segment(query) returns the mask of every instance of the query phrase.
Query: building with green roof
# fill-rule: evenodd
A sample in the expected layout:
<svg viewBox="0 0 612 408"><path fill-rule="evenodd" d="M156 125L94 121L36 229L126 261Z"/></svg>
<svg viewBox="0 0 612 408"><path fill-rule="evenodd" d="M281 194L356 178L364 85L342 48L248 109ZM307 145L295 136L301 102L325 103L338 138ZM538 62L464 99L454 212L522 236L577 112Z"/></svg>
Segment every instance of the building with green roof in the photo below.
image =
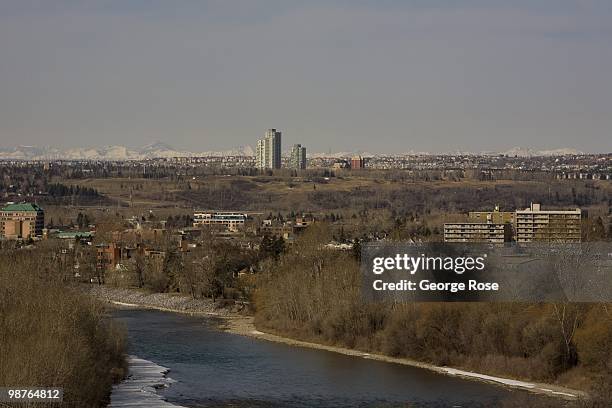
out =
<svg viewBox="0 0 612 408"><path fill-rule="evenodd" d="M89 231L71 231L65 232L61 231L57 233L56 237L59 239L70 239L74 240L79 239L84 239L89 240L93 238L94 234L93 232Z"/></svg>
<svg viewBox="0 0 612 408"><path fill-rule="evenodd" d="M42 236L42 232L44 227L44 210L36 204L32 203L9 203L0 210L0 238L7 239L28 239Z"/></svg>

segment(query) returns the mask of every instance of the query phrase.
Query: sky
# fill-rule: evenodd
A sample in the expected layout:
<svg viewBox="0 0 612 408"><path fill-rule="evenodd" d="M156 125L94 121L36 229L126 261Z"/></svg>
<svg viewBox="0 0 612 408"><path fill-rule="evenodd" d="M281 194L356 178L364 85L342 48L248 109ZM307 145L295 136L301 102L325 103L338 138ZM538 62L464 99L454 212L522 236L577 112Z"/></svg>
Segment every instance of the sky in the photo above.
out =
<svg viewBox="0 0 612 408"><path fill-rule="evenodd" d="M139 147L158 140L178 149L196 151L228 149L240 145L253 145L268 127L282 130L284 147L300 142L311 151L366 151L376 153L475 151L501 151L516 146L546 149L569 147L588 152L612 152L612 1L522 0L384 0L370 1L300 0L175 0L64 1L60 0L0 0L0 148L21 145L53 146L62 148L116 145Z"/></svg>

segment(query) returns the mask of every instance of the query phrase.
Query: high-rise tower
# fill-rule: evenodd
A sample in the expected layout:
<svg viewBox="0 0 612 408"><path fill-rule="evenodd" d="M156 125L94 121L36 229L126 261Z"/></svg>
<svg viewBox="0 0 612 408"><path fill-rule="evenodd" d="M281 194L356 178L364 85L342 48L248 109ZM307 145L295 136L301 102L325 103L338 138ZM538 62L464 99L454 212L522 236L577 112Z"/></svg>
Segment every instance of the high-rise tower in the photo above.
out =
<svg viewBox="0 0 612 408"><path fill-rule="evenodd" d="M257 141L256 152L256 163L257 167L263 169L267 168L272 169L279 169L281 166L281 132L274 129L268 129L265 134L265 136Z"/></svg>
<svg viewBox="0 0 612 408"><path fill-rule="evenodd" d="M294 144L291 152L290 163L290 167L294 169L306 169L306 147L304 147L300 144Z"/></svg>

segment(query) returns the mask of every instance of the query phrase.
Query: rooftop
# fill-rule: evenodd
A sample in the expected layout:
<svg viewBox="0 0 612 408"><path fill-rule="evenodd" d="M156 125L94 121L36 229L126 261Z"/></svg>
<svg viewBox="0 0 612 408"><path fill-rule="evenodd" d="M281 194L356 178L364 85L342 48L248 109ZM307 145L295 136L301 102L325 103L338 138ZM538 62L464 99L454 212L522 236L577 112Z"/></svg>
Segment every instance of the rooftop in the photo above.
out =
<svg viewBox="0 0 612 408"><path fill-rule="evenodd" d="M92 238L94 234L89 231L85 231L87 232L58 232L57 234L57 238L62 239L67 239L88 238Z"/></svg>
<svg viewBox="0 0 612 408"><path fill-rule="evenodd" d="M9 204L2 208L1 211L13 212L22 211L31 212L35 212L42 211L42 208L37 205L38 204L28 203L20 203L18 204Z"/></svg>

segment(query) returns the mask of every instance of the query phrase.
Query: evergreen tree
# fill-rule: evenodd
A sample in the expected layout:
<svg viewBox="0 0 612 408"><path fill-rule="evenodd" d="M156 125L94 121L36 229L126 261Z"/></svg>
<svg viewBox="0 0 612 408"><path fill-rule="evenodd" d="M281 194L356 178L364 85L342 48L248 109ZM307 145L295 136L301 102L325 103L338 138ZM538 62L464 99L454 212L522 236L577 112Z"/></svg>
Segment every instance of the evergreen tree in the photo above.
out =
<svg viewBox="0 0 612 408"><path fill-rule="evenodd" d="M361 261L361 244L359 240L360 239L355 238L353 242L352 253L353 257L358 261Z"/></svg>

